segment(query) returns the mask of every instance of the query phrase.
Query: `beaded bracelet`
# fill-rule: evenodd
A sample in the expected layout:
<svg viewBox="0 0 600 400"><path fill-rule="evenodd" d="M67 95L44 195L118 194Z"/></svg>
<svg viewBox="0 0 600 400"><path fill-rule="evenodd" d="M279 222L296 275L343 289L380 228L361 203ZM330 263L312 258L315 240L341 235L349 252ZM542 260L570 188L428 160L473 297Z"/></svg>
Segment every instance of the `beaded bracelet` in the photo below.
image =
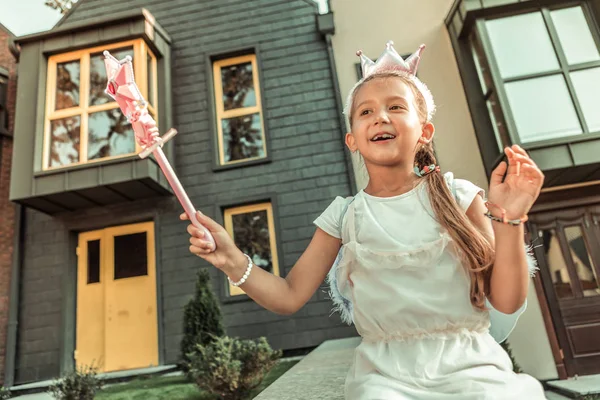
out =
<svg viewBox="0 0 600 400"><path fill-rule="evenodd" d="M504 224L507 224L515 226L522 224L528 220L528 216L525 215L518 219L512 220L508 220L506 217L506 210L499 206L490 202L486 202L485 204L488 209L488 212L484 214L487 217L494 221L500 222ZM490 208L495 208L500 210L502 217L496 217L491 213Z"/></svg>
<svg viewBox="0 0 600 400"><path fill-rule="evenodd" d="M248 265L246 270L243 276L238 282L234 282L228 277L227 277L229 282L232 286L237 287L243 284L247 279L250 273L253 266L253 264L251 258L246 254L243 255L248 259Z"/></svg>

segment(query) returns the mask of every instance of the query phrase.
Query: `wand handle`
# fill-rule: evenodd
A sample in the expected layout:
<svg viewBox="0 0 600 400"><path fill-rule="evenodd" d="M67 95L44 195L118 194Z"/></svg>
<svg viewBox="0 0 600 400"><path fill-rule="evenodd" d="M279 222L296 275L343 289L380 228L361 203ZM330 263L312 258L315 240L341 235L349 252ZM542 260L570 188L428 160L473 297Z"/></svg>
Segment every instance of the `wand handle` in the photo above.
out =
<svg viewBox="0 0 600 400"><path fill-rule="evenodd" d="M204 232L204 240L209 241L212 245L212 251L217 247L211 233L197 220L196 211L184 189L172 168L161 147L160 146L156 146L152 153L153 153L160 167L168 181L184 210L190 219L193 226Z"/></svg>

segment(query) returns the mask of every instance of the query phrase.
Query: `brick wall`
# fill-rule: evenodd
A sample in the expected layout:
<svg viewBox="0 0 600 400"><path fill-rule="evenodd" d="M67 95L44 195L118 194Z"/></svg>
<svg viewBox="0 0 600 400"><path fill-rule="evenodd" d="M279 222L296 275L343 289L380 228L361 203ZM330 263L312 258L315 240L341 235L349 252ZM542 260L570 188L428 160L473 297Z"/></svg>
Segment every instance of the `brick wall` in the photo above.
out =
<svg viewBox="0 0 600 400"><path fill-rule="evenodd" d="M6 337L8 318L8 306L11 268L13 251L15 209L14 204L9 201L10 171L12 159L12 137L0 136L0 382L3 381L4 376ZM8 49L10 35L0 27L0 67L9 71L8 95L8 114L9 132L12 132L13 123L16 85L16 66L15 59Z"/></svg>

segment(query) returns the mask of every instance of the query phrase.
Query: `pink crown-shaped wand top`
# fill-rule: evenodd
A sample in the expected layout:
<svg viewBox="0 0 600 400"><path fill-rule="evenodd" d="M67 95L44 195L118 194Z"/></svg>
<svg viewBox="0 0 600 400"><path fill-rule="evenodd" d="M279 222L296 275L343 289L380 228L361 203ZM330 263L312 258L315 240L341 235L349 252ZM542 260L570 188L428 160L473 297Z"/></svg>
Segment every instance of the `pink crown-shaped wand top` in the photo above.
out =
<svg viewBox="0 0 600 400"><path fill-rule="evenodd" d="M105 92L116 101L120 108L131 124L134 132L135 139L143 150L138 154L142 158L148 157L152 153L193 225L204 233L204 239L210 242L213 250L215 249L215 243L210 231L199 222L196 215L196 210L190 200L169 162L162 150L162 144L176 134L176 130L171 129L162 138L158 136L158 130L156 122L148 112L147 104L135 82L131 56L127 56L122 60L117 60L108 51L104 51L107 80L107 86Z"/></svg>

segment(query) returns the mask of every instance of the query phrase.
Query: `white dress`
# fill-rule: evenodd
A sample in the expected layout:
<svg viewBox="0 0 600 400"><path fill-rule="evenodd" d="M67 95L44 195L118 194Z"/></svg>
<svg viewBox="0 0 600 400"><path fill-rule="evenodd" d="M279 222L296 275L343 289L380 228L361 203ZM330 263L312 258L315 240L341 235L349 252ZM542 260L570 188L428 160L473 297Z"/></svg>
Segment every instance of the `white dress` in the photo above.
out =
<svg viewBox="0 0 600 400"><path fill-rule="evenodd" d="M342 248L329 277L333 285L334 302L347 322L353 321L363 341L355 350L354 363L347 376L345 388L346 398L352 400L371 400L416 399L420 400L545 399L543 388L538 381L527 375L514 373L510 359L490 333L490 312L475 310L469 299L469 279L453 248L453 241L436 220L428 198L426 183L421 183L414 189L402 195L386 198L378 198L361 191L353 198L346 199L338 197L314 223L329 234L342 240ZM444 178L454 190L456 201L465 212L476 195L484 191L467 181L454 179L449 172ZM521 310L512 316L504 316L509 326L500 322L498 341L505 340Z"/></svg>

